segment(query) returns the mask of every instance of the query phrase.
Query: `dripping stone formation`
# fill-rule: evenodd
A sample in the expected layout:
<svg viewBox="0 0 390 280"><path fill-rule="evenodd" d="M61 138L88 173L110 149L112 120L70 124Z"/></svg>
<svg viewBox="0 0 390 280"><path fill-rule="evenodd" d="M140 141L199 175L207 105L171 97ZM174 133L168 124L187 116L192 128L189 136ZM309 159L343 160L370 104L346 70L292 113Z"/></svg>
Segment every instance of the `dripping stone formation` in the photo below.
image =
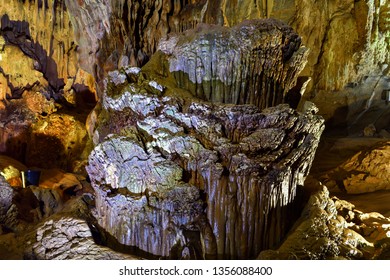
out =
<svg viewBox="0 0 390 280"><path fill-rule="evenodd" d="M246 21L233 29L205 26L180 35L172 35L160 44L161 52L141 69L130 67L108 73L101 109L93 136L95 147L90 155L87 170L96 194L97 219L100 226L122 243L156 256L176 258L217 258L240 259L255 258L262 250L276 246L282 240L294 219L294 208L297 204L297 188L303 185L310 168L323 128L323 119L310 110L300 113L281 103L305 63L305 50L300 48L298 36L287 26L277 21ZM240 48L227 49L227 46L240 44ZM277 44L268 43L271 36Z"/></svg>
<svg viewBox="0 0 390 280"><path fill-rule="evenodd" d="M389 259L390 211L387 192L390 188L389 111L390 28L387 20L390 10L390 1L342 1L310 0L238 1L177 0L16 1L0 1L0 259L225 259ZM40 175L32 181L31 174Z"/></svg>

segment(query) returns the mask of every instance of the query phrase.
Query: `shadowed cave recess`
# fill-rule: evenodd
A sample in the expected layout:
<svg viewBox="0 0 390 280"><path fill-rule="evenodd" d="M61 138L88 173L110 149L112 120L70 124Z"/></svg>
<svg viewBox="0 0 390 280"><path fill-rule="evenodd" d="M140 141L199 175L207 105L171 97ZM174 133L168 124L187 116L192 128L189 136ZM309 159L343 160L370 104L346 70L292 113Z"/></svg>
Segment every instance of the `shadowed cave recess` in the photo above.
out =
<svg viewBox="0 0 390 280"><path fill-rule="evenodd" d="M326 1L290 0L223 1L195 0L98 0L94 1L48 0L0 1L0 259L382 259L390 259L390 76L390 2L369 0Z"/></svg>

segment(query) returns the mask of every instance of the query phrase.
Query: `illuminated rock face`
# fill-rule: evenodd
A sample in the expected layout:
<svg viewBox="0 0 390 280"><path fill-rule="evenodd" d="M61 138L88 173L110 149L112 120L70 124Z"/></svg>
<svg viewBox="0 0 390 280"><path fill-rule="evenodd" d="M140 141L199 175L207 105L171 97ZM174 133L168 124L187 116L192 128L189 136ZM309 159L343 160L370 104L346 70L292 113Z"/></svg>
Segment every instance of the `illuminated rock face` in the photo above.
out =
<svg viewBox="0 0 390 280"><path fill-rule="evenodd" d="M182 1L165 0L161 1L98 0L94 1L44 1L32 0L28 1L3 1L0 10L1 21L0 36L0 100L22 97L25 91L34 93L39 92L49 99L77 107L76 96L96 101L98 95L102 93L104 78L109 71L128 65L143 66L158 49L159 40L171 32L179 33L195 27L198 23L206 23L229 27L238 24L247 19L278 18L291 25L302 37L302 41L310 50L307 64L301 75L313 78L307 88L318 95L316 102L329 119L339 105L335 106L329 100L329 91L342 89L346 84L358 82L360 78L374 73L380 75L389 63L389 25L386 19L389 12L389 1L347 1L331 3L327 1L270 0L266 1L208 1L204 0ZM227 97L242 104L249 100L252 104L271 103L262 92L255 97L256 83L265 83L269 89L262 87L262 91L277 90L284 94L294 81L295 74L288 72L276 74L268 73L253 80L251 75L243 75L248 78L248 85L241 85L242 91L246 88L250 94L224 94L228 92L238 92L238 85L234 83L217 84L221 89L211 100L222 100ZM16 152L18 159L23 160L23 145L8 144L21 135L28 135L25 130L10 126L0 130L1 152L9 154ZM284 35L274 33L275 37L286 46L297 46L282 39ZM205 98L210 92L207 86L202 91L192 90ZM1 111L9 105L4 102L0 102ZM22 121L24 129L29 127L29 122ZM257 64L257 60L239 65ZM29 120L31 114L26 114L22 119ZM97 81L99 92L94 88ZM10 105L12 110L19 107Z"/></svg>
<svg viewBox="0 0 390 280"><path fill-rule="evenodd" d="M120 242L158 256L180 258L254 258L262 250L277 245L286 233L294 218L294 208L297 197L297 187L302 185L311 165L323 126L322 118L314 115L313 109L300 114L285 104L261 110L253 105L237 105L207 102L193 96L190 92L175 86L171 79L157 74L162 71L153 58L141 71L135 67L109 73L106 84L106 90L102 98L102 111L93 136L96 146L90 155L87 170L96 193L97 218L100 224Z"/></svg>
<svg viewBox="0 0 390 280"><path fill-rule="evenodd" d="M247 19L276 18L292 26L302 37L302 41L310 50L307 66L302 75L312 77L313 81L309 88L321 90L341 90L347 83L357 82L364 76L380 72L382 64L389 64L389 34L390 30L388 22L389 5L388 1L357 1L351 0L331 2L324 0L317 1L305 0L278 0L256 1L219 0L211 1L204 0L180 1L165 0L159 1L143 0L131 1L127 0L109 1L74 1L66 0L66 6L71 16L77 39L81 45L86 45L88 50L82 51L85 55L83 60L93 66L93 54L97 53L97 76L101 78L109 71L128 64L132 66L142 66L157 50L160 39L170 32L179 33L195 27L198 23L216 24L230 27L238 24ZM99 50L97 40L103 40Z"/></svg>
<svg viewBox="0 0 390 280"><path fill-rule="evenodd" d="M388 259L388 248L389 244L388 237L390 233L389 228L390 219L377 212L371 212L365 213L361 211L354 205L345 200L341 200L336 197L330 197L328 189L323 185L319 190L312 195L302 213L301 217L294 226L294 229L278 249L274 250L266 250L260 253L258 259L270 259L274 260L279 259L342 259Z"/></svg>
<svg viewBox="0 0 390 280"><path fill-rule="evenodd" d="M56 108L54 100L48 100L40 93L26 92L21 99L10 100L5 109L0 111L0 122L1 126L0 133L0 152L19 160L29 166L34 166L42 168L49 168L58 167L67 170L73 170L75 159L79 158L84 148L87 137L87 133L85 127L82 122L75 117L68 114L56 112Z"/></svg>
<svg viewBox="0 0 390 280"><path fill-rule="evenodd" d="M290 27L277 20L255 20L245 22L232 28L227 28L205 25L178 35L169 35L167 39L161 41L158 48L167 56L169 71L174 75L179 86L188 90L195 96L207 101L237 104L253 104L260 108L264 108L277 105L285 101L285 97L288 92L295 84L298 76L305 66L307 55L307 50L301 46L301 39Z"/></svg>
<svg viewBox="0 0 390 280"><path fill-rule="evenodd" d="M72 170L75 159L79 157L85 145L86 137L86 131L82 122L83 116L66 112L57 111L63 107L76 106L82 111L83 102L79 102L83 95L89 96L94 94L94 78L78 66L77 48L74 39L73 29L63 1L3 1L0 6L0 153L9 155L30 166L34 166L43 168L56 167ZM75 96L74 101L69 96Z"/></svg>
<svg viewBox="0 0 390 280"><path fill-rule="evenodd" d="M351 157L335 169L328 172L328 180L334 185L339 181L339 186L346 190L347 193L354 194L358 194L390 189L390 141L384 141L376 144L369 148L364 149Z"/></svg>
<svg viewBox="0 0 390 280"><path fill-rule="evenodd" d="M139 258L130 255L126 255L112 250L106 247L101 246L95 243L91 229L91 225L87 223L83 217L72 216L72 213L68 212L66 216L60 215L55 215L39 224L33 232L29 234L28 245L25 245L24 254L24 258L30 259L47 260L119 260L134 260ZM68 211L71 209L75 213L85 206L74 202L72 206L68 206Z"/></svg>
<svg viewBox="0 0 390 280"><path fill-rule="evenodd" d="M7 44L19 49L34 62L33 68L26 66L18 67L19 73L22 75L34 70L40 72L43 77L47 80L47 88L56 92L64 86L68 77L75 77L78 69L76 48L73 31L63 1L29 1L25 2L17 1L3 1L0 9L1 29L0 33L4 37ZM8 64L12 65L15 61L4 59L0 64ZM5 71L5 75L10 74ZM34 76L29 73L32 78Z"/></svg>

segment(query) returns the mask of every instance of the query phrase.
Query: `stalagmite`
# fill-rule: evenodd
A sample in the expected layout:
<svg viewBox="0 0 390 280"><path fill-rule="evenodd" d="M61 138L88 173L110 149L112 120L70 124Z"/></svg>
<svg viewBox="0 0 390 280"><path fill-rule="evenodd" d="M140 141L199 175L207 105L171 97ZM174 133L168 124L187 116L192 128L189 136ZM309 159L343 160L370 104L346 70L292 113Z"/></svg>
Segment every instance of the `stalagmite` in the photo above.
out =
<svg viewBox="0 0 390 280"><path fill-rule="evenodd" d="M173 73L180 87L187 89L195 96L208 101L237 104L252 104L262 108L273 106L285 102L285 96L290 89L295 86L298 75L303 69L307 60L307 49L301 46L301 39L290 27L277 20L254 20L245 22L232 28L204 25L199 25L197 29L177 34L169 34L166 39L160 41L159 48L167 57L169 72Z"/></svg>
<svg viewBox="0 0 390 280"><path fill-rule="evenodd" d="M90 155L87 170L96 194L97 217L99 224L120 242L157 256L177 258L255 258L260 251L277 245L285 235L294 218L294 206L297 199L297 188L302 185L309 171L323 127L323 119L315 114L315 108L300 113L283 104L261 110L258 106L248 104L238 105L203 100L183 88L178 78L173 85L169 73L161 76L161 65L153 64L162 59L158 56L142 69L130 68L110 72L106 81L106 89L101 101L102 109L93 136L96 146ZM278 73L279 63L270 64L269 73ZM242 25L242 29L254 27L248 22L248 26ZM269 91L269 96L276 95L280 92ZM218 89L212 88L211 96L217 93ZM279 59L282 52L277 52L275 60ZM238 67L230 69L233 76ZM261 69L253 68L255 74ZM293 48L289 58L294 56ZM268 30L269 22L263 30ZM270 56L267 61L274 62ZM229 51L226 45L223 50Z"/></svg>

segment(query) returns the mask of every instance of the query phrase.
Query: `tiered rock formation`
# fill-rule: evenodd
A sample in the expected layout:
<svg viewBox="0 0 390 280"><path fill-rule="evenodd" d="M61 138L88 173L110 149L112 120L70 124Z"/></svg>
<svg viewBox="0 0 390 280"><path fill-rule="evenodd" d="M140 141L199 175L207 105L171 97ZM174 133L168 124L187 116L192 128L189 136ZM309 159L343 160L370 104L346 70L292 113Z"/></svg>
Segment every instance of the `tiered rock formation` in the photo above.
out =
<svg viewBox="0 0 390 280"><path fill-rule="evenodd" d="M199 26L197 30L192 30L175 35L171 33L167 39L160 42L159 49L167 56L169 70L174 76L179 86L190 91L193 95L207 101L237 104L253 104L260 108L270 107L285 102L285 97L289 91L296 83L299 74L304 68L307 57L307 49L301 47L301 39L291 28L280 21L272 20L261 20L257 21L247 21L230 29L216 26Z"/></svg>
<svg viewBox="0 0 390 280"><path fill-rule="evenodd" d="M263 110L253 105L239 105L212 103L198 99L182 88L175 86L171 79L160 75L161 70L155 63L160 60L163 66L168 64L170 57L158 56L142 69L129 68L109 73L105 93L102 98L102 110L93 138L97 145L90 155L87 170L96 193L97 218L102 226L120 242L158 256L180 258L253 258L263 249L272 247L280 242L294 217L293 209L297 198L297 187L303 185L304 178L308 173L323 126L322 118L314 115L315 109L311 108L303 113L296 112L287 105L281 105ZM236 28L250 29L254 26L264 24L263 33L272 32L266 22L249 22ZM276 55L274 67L279 69L279 52L270 52ZM218 94L218 89L212 88L209 96ZM226 77L234 76L239 64ZM257 74L261 73L258 67L252 70Z"/></svg>
<svg viewBox="0 0 390 280"><path fill-rule="evenodd" d="M365 76L386 74L389 57L388 41L390 29L386 20L389 9L388 1L348 1L332 3L325 1L249 1L216 1L197 0L189 1L130 1L126 0L114 1L105 0L91 1L4 1L1 4L0 12L2 25L0 35L0 99L21 98L26 90L33 93L40 92L47 99L62 100L66 105L78 106L78 100L96 101L99 91L102 93L104 87L103 82L107 73L123 66L143 66L157 50L159 41L171 32L182 32L202 23L233 26L245 20L271 17L280 19L289 24L302 36L304 44L311 50L308 57L308 64L300 75L313 79L307 84L310 94L304 98L310 99L314 96L322 115L329 119L343 106L356 106L359 110L363 107L353 101L343 102L349 98L340 99L338 94L330 94L330 91L342 89L346 85L355 85ZM22 116L22 128L10 127L0 130L1 152L10 154L17 153L17 158L24 161L25 140L30 136L25 130L30 126L29 116ZM271 89L280 90L280 85L265 81ZM358 91L362 98L369 98L366 94L371 88ZM280 81L282 77L291 77L295 75L288 73L272 80ZM13 106L0 101L0 109L4 107ZM266 79L260 76L254 83L261 83ZM14 144L14 139L22 139L20 144ZM12 143L11 147L7 147L7 141ZM8 66L18 64L12 69ZM331 97L336 99L329 103ZM254 103L259 102L255 97Z"/></svg>
<svg viewBox="0 0 390 280"><path fill-rule="evenodd" d="M280 106L262 111L252 106L215 105L193 101L189 103L174 97L159 97L146 92L138 85L125 82L123 91L118 97L104 96L105 114L117 111L134 123L124 122L115 133L120 135L103 138L110 126L109 116L105 127L99 128L101 142L91 153L87 169L95 190L99 223L123 244L135 246L144 251L161 256L181 257L172 255L175 247L186 247L197 256L232 258L246 258L255 256L261 249L268 248L278 243L287 231L296 198L297 186L302 185L311 163L322 129L322 120L311 113L299 114L286 106Z"/></svg>

